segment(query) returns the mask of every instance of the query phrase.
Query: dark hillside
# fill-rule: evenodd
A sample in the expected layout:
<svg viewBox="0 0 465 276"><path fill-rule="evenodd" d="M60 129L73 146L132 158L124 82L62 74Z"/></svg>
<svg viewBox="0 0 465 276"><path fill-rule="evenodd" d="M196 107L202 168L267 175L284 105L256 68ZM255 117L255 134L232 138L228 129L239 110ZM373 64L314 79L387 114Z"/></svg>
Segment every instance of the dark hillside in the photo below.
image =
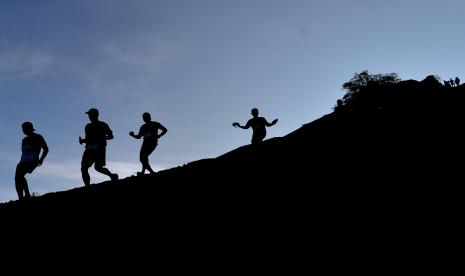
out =
<svg viewBox="0 0 465 276"><path fill-rule="evenodd" d="M108 182L63 192L47 194L26 202L12 202L0 205L0 216L4 222L17 219L36 220L53 224L67 222L73 225L98 227L108 226L119 234L127 229L141 237L148 237L157 230L169 235L179 235L186 239L219 239L231 246L251 239L268 247L270 240L287 248L291 244L304 243L309 232L318 239L314 242L325 248L339 242L350 242L345 238L357 239L376 238L383 230L405 236L411 227L418 230L443 221L456 221L461 206L464 151L465 86L447 88L436 82L425 81L406 81L383 87L367 87L360 98L343 108L305 125L284 137L270 139L257 146L247 145L215 158L196 161L181 167L159 172L155 176L131 177L115 183Z"/></svg>

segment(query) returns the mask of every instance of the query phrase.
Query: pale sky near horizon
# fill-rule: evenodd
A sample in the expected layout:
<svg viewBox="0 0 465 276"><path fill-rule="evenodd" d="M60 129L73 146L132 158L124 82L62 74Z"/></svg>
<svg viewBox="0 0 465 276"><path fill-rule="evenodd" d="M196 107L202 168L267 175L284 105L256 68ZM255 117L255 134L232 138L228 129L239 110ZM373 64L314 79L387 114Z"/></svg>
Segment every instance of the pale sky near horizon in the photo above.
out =
<svg viewBox="0 0 465 276"><path fill-rule="evenodd" d="M250 109L256 106L268 121L279 118L278 124L268 129L268 138L282 136L330 112L337 99L345 95L340 86L357 72L368 70L372 73L398 73L402 79L422 79L431 73L446 78L462 76L465 45L461 29L465 24L465 2L457 0L434 1L418 0L153 0L0 0L0 202L17 199L14 183L14 171L20 157L21 123L30 120L50 145L50 153L43 166L27 177L31 192L45 193L81 187L80 164L83 148L77 141L88 121L85 111L92 107L100 109L101 119L109 124L116 135L107 148L107 167L125 177L140 169L138 155L141 142L130 137L127 132L138 130L142 123L141 113L150 111L153 119L165 125L169 130L151 157L151 163L157 170L181 165L198 159L213 158L250 142L251 130L235 129L231 125L235 120L243 124L250 118ZM92 183L107 179L93 172Z"/></svg>

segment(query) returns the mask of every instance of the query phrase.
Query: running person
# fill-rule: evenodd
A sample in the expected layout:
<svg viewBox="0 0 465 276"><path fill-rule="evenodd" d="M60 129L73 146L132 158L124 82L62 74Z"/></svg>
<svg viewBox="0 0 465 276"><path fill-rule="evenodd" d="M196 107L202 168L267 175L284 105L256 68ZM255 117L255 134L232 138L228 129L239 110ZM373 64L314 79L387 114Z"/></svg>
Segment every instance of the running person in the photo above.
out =
<svg viewBox="0 0 465 276"><path fill-rule="evenodd" d="M24 122L22 126L23 133L27 136L22 140L22 153L20 161L16 167L15 178L15 185L18 196L20 200L31 197L27 181L25 177L27 173L32 173L37 166L41 166L44 160L47 155L49 150L47 145L43 137L39 134L34 133L35 129L33 127L32 123L28 122ZM39 158L41 150L43 155Z"/></svg>
<svg viewBox="0 0 465 276"><path fill-rule="evenodd" d="M167 129L163 125L158 122L151 120L151 115L147 112L145 112L142 117L145 124L141 126L138 134L136 135L132 130L129 135L137 139L143 138L142 146L140 152L140 161L142 164L142 171L137 173L139 175L143 175L147 169L151 174L155 173L151 167L149 163L149 156L156 148L158 143L158 139L167 133ZM162 130L160 134L158 134L158 130Z"/></svg>
<svg viewBox="0 0 465 276"><path fill-rule="evenodd" d="M83 139L79 136L79 144L86 144L81 163L81 169L83 181L86 187L90 185L90 176L88 170L94 163L95 170L110 177L112 181L118 180L118 175L112 173L105 167L106 163L106 152L107 140L110 140L114 138L112 131L106 123L98 120L99 114L98 109L92 108L85 113L88 114L91 123L87 124L85 128L85 138Z"/></svg>
<svg viewBox="0 0 465 276"><path fill-rule="evenodd" d="M253 128L253 134L251 143L253 144L257 144L259 143L265 138L266 134L266 127L269 127L275 125L278 121L278 119L273 120L272 123L268 123L268 122L264 117L260 117L258 116L259 112L257 108L253 108L251 111L253 118L248 121L245 126L241 126L240 124L236 122L232 124L235 127L239 127L243 129Z"/></svg>

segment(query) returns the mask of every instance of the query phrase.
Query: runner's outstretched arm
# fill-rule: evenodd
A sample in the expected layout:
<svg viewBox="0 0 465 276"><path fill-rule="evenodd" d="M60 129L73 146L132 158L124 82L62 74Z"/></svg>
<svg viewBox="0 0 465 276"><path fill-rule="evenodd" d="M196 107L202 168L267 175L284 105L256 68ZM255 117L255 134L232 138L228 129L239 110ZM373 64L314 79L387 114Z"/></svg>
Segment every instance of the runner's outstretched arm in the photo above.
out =
<svg viewBox="0 0 465 276"><path fill-rule="evenodd" d="M235 122L231 125L233 125L233 127L238 127L243 129L247 129L251 126L247 123L245 126L241 126L239 123Z"/></svg>
<svg viewBox="0 0 465 276"><path fill-rule="evenodd" d="M168 130L167 129L167 128L160 124L160 126L159 126L161 131L163 131L158 135L158 139L159 138L166 134Z"/></svg>
<svg viewBox="0 0 465 276"><path fill-rule="evenodd" d="M140 134L140 131L136 136L132 130L130 133L129 131L129 134L130 136L136 138L134 139L139 139L143 136Z"/></svg>
<svg viewBox="0 0 465 276"><path fill-rule="evenodd" d="M111 130L108 130L106 138L108 140L112 140L114 138L113 133Z"/></svg>
<svg viewBox="0 0 465 276"><path fill-rule="evenodd" d="M278 122L278 119L273 120L270 124L269 122L265 120L265 123L267 127L270 127L274 125Z"/></svg>
<svg viewBox="0 0 465 276"><path fill-rule="evenodd" d="M42 146L42 155L38 162L38 165L41 166L43 162L49 151L49 149L44 139Z"/></svg>

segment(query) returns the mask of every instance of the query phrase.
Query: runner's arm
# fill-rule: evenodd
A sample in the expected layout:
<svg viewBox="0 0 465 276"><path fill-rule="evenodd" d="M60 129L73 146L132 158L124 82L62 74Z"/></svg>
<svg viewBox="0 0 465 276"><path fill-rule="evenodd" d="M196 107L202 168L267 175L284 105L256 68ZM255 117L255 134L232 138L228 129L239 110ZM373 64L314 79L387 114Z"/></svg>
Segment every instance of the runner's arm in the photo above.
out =
<svg viewBox="0 0 465 276"><path fill-rule="evenodd" d="M131 131L129 134L131 136L137 139L140 139L142 136L139 130L139 133L137 135L133 134L135 133Z"/></svg>
<svg viewBox="0 0 465 276"><path fill-rule="evenodd" d="M167 128L160 124L159 123L159 128L162 132L158 135L158 139L159 138L166 134L168 130L167 129Z"/></svg>
<svg viewBox="0 0 465 276"><path fill-rule="evenodd" d="M278 122L278 119L273 120L270 124L265 118L265 125L268 127L270 127L274 125Z"/></svg>
<svg viewBox="0 0 465 276"><path fill-rule="evenodd" d="M243 129L247 129L250 128L250 124L248 121L247 124L244 126L242 126L238 123L237 122L233 123L234 128L235 127L239 127Z"/></svg>
<svg viewBox="0 0 465 276"><path fill-rule="evenodd" d="M107 135L106 139L108 140L112 140L114 138L113 133L110 129L110 131L111 132L107 133Z"/></svg>
<svg viewBox="0 0 465 276"><path fill-rule="evenodd" d="M107 130L106 131L106 139L108 140L112 140L114 138L112 130L110 129L108 125L106 125Z"/></svg>
<svg viewBox="0 0 465 276"><path fill-rule="evenodd" d="M43 140L42 147L42 155L38 162L39 166L42 165L43 162L49 151L49 149L45 141L46 140Z"/></svg>

